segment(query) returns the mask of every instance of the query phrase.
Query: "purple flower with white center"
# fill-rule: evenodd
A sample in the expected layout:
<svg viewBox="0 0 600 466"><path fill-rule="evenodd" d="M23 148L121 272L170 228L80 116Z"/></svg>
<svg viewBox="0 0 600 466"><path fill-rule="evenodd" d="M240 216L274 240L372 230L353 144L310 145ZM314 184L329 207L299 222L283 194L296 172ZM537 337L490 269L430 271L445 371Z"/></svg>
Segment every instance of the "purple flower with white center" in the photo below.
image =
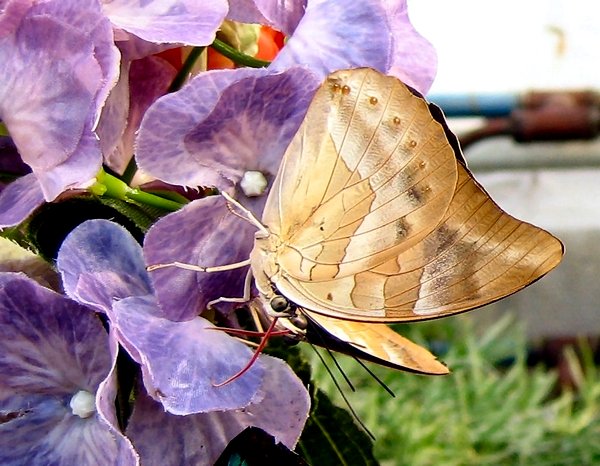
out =
<svg viewBox="0 0 600 466"><path fill-rule="evenodd" d="M0 416L0 464L113 464L138 465L136 454L127 438L118 431L114 410L115 380L113 366L116 356L116 340L108 335L93 310L45 288L23 275L14 273L0 273Z"/></svg>
<svg viewBox="0 0 600 466"><path fill-rule="evenodd" d="M309 403L308 395L301 382L282 361L263 355L243 376L223 386L215 386L240 370L250 360L252 353L246 345L218 330L208 321L195 315L182 320L179 315L172 315L167 307L164 311L157 304L142 257L141 249L130 235L122 227L104 220L93 220L80 225L65 240L60 250L57 262L67 294L75 300L88 305L106 314L119 342L141 366L144 386L149 396L161 404L164 416L183 415L205 416L215 412L221 412L221 422L203 427L207 439L221 438L214 448L221 448L247 425L258 425L292 447L299 437L308 413ZM258 424L254 424L246 412L254 413L272 405L294 405L294 417L284 410L267 418L256 416ZM146 444L156 441L144 438L140 427L129 425L142 438L134 441ZM286 391L278 390L271 381L285 380ZM206 423L213 416L194 418L190 423ZM142 424L146 422L143 409L140 415Z"/></svg>
<svg viewBox="0 0 600 466"><path fill-rule="evenodd" d="M148 1L141 4L124 0L101 3L96 0L48 0L36 2L29 0L8 0L0 13L0 71L4 79L0 82L0 117L7 126L23 160L32 168L33 174L22 178L19 183L8 187L0 198L0 226L10 226L20 222L45 200L50 202L67 189L90 186L104 159L116 172L122 172L132 154L125 151L132 148L132 134L140 120L138 112L150 103L135 102L130 110L128 84L131 55L121 63L121 56L114 43L113 26L137 36L117 32L123 43L149 41L159 43L205 45L211 43L227 11L227 1L215 0L200 5L194 0ZM121 73L120 83L107 103L107 98ZM155 53L157 46L146 48L147 53ZM16 206L13 200L23 198ZM102 112L101 126L97 127Z"/></svg>

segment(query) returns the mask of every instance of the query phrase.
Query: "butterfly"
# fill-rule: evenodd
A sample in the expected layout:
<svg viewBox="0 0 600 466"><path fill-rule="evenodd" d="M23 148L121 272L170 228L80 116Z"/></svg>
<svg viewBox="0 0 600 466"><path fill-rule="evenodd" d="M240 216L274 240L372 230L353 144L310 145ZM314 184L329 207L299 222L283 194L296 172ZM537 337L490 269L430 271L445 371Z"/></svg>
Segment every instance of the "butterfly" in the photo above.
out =
<svg viewBox="0 0 600 466"><path fill-rule="evenodd" d="M269 314L295 335L393 368L429 374L445 374L449 370L428 351L397 334L384 324L427 320L468 311L503 298L533 283L558 265L563 255L563 243L544 230L514 218L499 208L469 172L456 139L448 129L441 111L399 80L370 68L340 70L329 75L315 94L301 126L286 151L266 203L249 261L252 275Z"/></svg>

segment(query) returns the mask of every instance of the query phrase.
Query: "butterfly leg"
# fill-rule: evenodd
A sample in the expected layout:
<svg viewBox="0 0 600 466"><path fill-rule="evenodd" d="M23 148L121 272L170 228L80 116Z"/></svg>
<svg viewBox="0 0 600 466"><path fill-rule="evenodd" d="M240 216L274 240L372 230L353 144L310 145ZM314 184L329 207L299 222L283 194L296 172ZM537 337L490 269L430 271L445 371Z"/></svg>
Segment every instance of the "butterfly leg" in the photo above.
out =
<svg viewBox="0 0 600 466"><path fill-rule="evenodd" d="M244 285L244 289L243 296L234 298L229 297L220 297L208 302L207 309L215 309L215 305L219 303L239 303L241 304L249 302L251 298L251 292L252 272L250 268L246 275Z"/></svg>
<svg viewBox="0 0 600 466"><path fill-rule="evenodd" d="M251 211L247 209L241 204L225 192L222 191L221 194L226 201L229 209L231 213L249 222L255 226L263 233L268 236L269 232L265 226L257 219ZM245 215L241 215L233 210L230 206L234 206Z"/></svg>
<svg viewBox="0 0 600 466"><path fill-rule="evenodd" d="M235 263L218 266L212 266L206 267L193 264L184 263L177 261L172 262L168 263L159 264L155 264L147 266L146 271L152 271L169 267L175 267L187 270L195 271L200 272L206 272L210 273L217 272L232 270L250 265L250 259L246 259L246 260Z"/></svg>

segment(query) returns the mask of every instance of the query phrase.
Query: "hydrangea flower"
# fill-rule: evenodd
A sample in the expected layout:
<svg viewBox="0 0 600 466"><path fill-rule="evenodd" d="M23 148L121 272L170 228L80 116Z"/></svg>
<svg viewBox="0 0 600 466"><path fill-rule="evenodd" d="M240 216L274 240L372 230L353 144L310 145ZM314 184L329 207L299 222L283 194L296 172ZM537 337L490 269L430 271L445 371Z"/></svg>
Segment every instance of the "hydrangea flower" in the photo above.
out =
<svg viewBox="0 0 600 466"><path fill-rule="evenodd" d="M118 429L114 411L115 378L113 368L116 356L116 340L109 337L93 310L45 288L23 275L14 273L0 273L0 369L3 373L0 382L0 464L114 464L137 465L136 455L129 441Z"/></svg>
<svg viewBox="0 0 600 466"><path fill-rule="evenodd" d="M230 440L247 425L257 425L278 438L291 448L295 445L308 414L309 401L306 390L298 378L283 361L264 355L241 377L223 386L214 386L237 372L250 360L252 353L247 346L223 332L214 330L214 325L196 314L187 316L172 315L158 306L143 262L141 248L124 228L105 220L92 220L81 225L72 232L63 243L57 261L67 295L106 314L119 342L142 368L144 391L161 405L160 409L149 400L137 407L129 427L135 434L134 445L141 444L152 450L157 440L143 429L153 429L159 412L163 418L160 424L170 423L177 434L173 438L190 435L187 429L198 431L197 443L190 445L190 451L210 451L218 455ZM183 423L168 416L197 415ZM202 437L210 446L202 445ZM282 391L279 384L287 389Z"/></svg>
<svg viewBox="0 0 600 466"><path fill-rule="evenodd" d="M143 111L149 104L149 99L134 99L130 109L129 82L134 83L133 96L138 97L144 86L135 80L137 69L130 74L131 61L176 45L158 46L151 43L205 45L211 43L227 11L226 0L214 0L200 5L194 0L149 1L141 3L122 0L102 2L95 0L8 0L0 13L0 72L4 78L0 84L0 118L8 128L22 158L34 172L8 187L0 198L0 226L9 226L20 222L45 200L51 201L67 189L88 187L93 181L103 161L121 173L131 156L132 135ZM175 73L152 60L144 68L153 66L154 79L169 83ZM166 86L145 86L151 101L166 90ZM115 35L123 52L123 59L115 43ZM12 201L22 198L17 204Z"/></svg>

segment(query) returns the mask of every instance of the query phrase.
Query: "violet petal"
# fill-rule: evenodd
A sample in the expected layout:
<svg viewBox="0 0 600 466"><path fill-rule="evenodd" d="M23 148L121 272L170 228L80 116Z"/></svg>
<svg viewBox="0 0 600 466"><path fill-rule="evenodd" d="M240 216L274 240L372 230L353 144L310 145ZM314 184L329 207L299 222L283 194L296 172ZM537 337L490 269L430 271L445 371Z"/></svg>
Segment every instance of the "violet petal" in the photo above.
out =
<svg viewBox="0 0 600 466"><path fill-rule="evenodd" d="M61 2L43 2L32 5L16 24L8 25L14 34L4 35L0 40L0 72L4 78L0 87L0 115L6 124L21 155L38 175L47 175L45 182L49 179L54 167L63 164L81 148L81 139L93 137L92 130L101 107L117 77L119 53L113 43L111 26L94 0L70 0ZM62 190L74 184L73 178L62 182L62 187L42 187L47 199L53 199ZM100 153L96 146L95 158L100 161ZM54 185L61 185L61 180L55 180ZM67 176L64 172L53 177ZM87 141L84 149L92 147Z"/></svg>
<svg viewBox="0 0 600 466"><path fill-rule="evenodd" d="M145 172L168 183L191 186L223 184L223 180L213 168L197 161L194 155L190 153L186 145L187 135L196 129L201 122L209 116L219 102L223 90L232 84L248 77L263 76L269 72L263 69L242 68L234 70L214 70L198 75L177 92L166 95L156 101L148 110L141 123L137 142L136 159L140 168Z"/></svg>
<svg viewBox="0 0 600 466"><path fill-rule="evenodd" d="M108 315L113 326L118 330L121 342L133 356L140 358L146 388L155 399L159 400L166 410L174 414L184 414L235 409L247 406L256 396L264 374L264 368L260 358L243 376L219 388L213 385L224 381L244 367L253 355L247 346L220 330L206 330L214 327L209 321L199 317L183 322L174 322L157 316L157 305L151 296L127 298L116 302Z"/></svg>
<svg viewBox="0 0 600 466"><path fill-rule="evenodd" d="M164 412L161 405L146 396L139 396L127 429L127 433L140 453L142 461L148 458L161 458L161 464L181 464L212 465L232 439L248 426L257 426L270 433L289 448L293 449L301 433L308 415L310 401L306 389L285 363L275 358L266 357L265 362L268 366L268 371L261 388L262 398L260 402L253 403L243 410L216 412L179 417ZM174 441L182 447L175 449L168 446Z"/></svg>
<svg viewBox="0 0 600 466"><path fill-rule="evenodd" d="M298 64L306 65L322 78L334 70L356 67L371 67L384 72L389 68L392 48L391 33L384 8L381 0L366 0L358 2L341 2L337 0L309 0L304 15L294 32L273 62L270 67L276 70L282 70Z"/></svg>
<svg viewBox="0 0 600 466"><path fill-rule="evenodd" d="M0 403L0 412L5 421L0 424L0 463L5 464L79 464L94 464L105 461L135 464L133 451L122 435L95 414L85 418L74 415L69 403L74 394L83 390L93 395L107 375L111 366L107 335L102 325L92 310L47 289L21 274L1 273L0 278Z"/></svg>
<svg viewBox="0 0 600 466"><path fill-rule="evenodd" d="M164 43L177 43L200 46L209 44L214 40L216 31L223 21L228 9L227 0L205 0L201 2L194 0L147 0L142 2L126 0L102 0L103 8L106 14L115 26L136 35L149 42Z"/></svg>
<svg viewBox="0 0 600 466"><path fill-rule="evenodd" d="M34 174L28 174L14 181L4 188L0 195L0 228L17 225L27 218L33 211L44 203L44 197L39 183Z"/></svg>
<svg viewBox="0 0 600 466"><path fill-rule="evenodd" d="M148 264L157 264L177 261L202 266L224 265L246 260L253 246L255 227L230 213L222 196L211 196L193 202L182 209L159 220L147 233L144 244L144 254ZM208 273L191 271L175 267L154 270L150 274L160 303L169 319L176 320L187 320L204 311L208 302L221 297L237 298L243 295L243 284L248 267L228 271Z"/></svg>
<svg viewBox="0 0 600 466"><path fill-rule="evenodd" d="M57 267L60 272L67 295L80 302L91 305L106 312L112 305L114 300L132 296L142 296L152 293L150 281L146 271L140 247L124 228L107 220L98 219L85 222L72 231L62 244L57 257Z"/></svg>

